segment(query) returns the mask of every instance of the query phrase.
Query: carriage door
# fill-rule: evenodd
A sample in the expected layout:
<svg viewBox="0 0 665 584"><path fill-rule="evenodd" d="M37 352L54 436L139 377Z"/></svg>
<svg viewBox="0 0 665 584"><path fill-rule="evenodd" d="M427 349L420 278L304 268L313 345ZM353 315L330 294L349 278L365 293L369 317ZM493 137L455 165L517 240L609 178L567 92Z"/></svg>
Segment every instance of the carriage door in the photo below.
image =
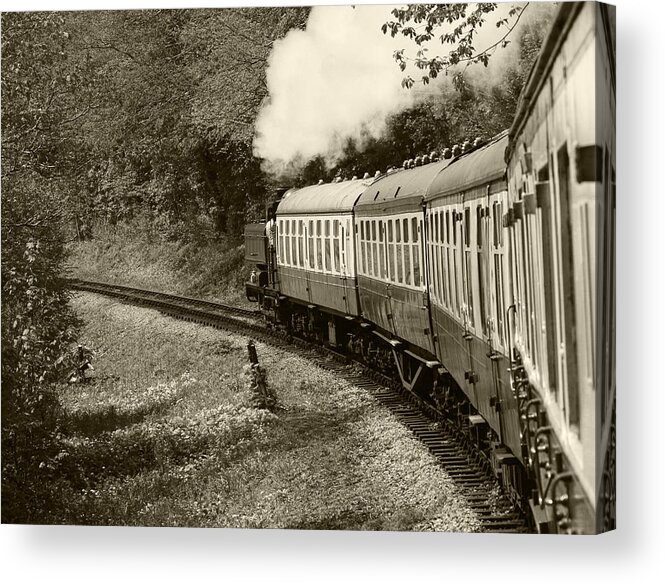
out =
<svg viewBox="0 0 665 584"><path fill-rule="evenodd" d="M345 314L351 314L351 309L350 296L353 292L349 286L349 275L347 265L347 260L348 230L347 226L348 220L342 219L334 222L333 234L335 242L335 250L336 266L339 270L343 291L343 295L345 306Z"/></svg>
<svg viewBox="0 0 665 584"><path fill-rule="evenodd" d="M460 246L461 251L462 295L463 302L462 309L462 314L464 325L464 331L463 336L466 343L467 356L468 360L465 369L465 377L471 388L471 393L475 406L478 407L478 402L476 386L478 378L473 361L473 347L476 330L475 322L476 316L476 307L474 301L474 283L475 275L474 266L476 262L474 256L476 249L474 238L477 230L475 223L476 216L474 207L470 201L464 201L462 207L462 218L460 222L461 233ZM479 330L476 334L481 334Z"/></svg>

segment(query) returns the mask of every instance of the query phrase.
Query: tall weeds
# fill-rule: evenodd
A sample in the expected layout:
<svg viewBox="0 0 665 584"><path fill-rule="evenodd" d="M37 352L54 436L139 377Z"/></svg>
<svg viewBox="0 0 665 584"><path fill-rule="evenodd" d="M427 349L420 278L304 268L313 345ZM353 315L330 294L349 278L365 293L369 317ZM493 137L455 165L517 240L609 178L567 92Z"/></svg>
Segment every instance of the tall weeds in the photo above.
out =
<svg viewBox="0 0 665 584"><path fill-rule="evenodd" d="M127 223L114 226L96 226L90 240L73 245L70 263L72 274L79 278L112 282L149 288L171 293L229 301L241 302L243 298L243 283L249 276L244 260L244 245L241 240L225 237L216 237L208 226L200 224L200 230L185 227L178 238L161 231L155 224L140 216Z"/></svg>

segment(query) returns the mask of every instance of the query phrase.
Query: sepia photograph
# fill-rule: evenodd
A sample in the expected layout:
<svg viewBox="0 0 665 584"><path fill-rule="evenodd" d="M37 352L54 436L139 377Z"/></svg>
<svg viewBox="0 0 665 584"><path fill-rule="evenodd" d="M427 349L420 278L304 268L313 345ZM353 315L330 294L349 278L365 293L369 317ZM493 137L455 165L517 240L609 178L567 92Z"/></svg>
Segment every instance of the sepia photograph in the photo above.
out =
<svg viewBox="0 0 665 584"><path fill-rule="evenodd" d="M616 528L616 9L602 2L510 2L388 5L259 6L84 10L9 10L1 13L2 58L2 523L23 525L262 529L364 532L432 532L516 535L596 535Z"/></svg>

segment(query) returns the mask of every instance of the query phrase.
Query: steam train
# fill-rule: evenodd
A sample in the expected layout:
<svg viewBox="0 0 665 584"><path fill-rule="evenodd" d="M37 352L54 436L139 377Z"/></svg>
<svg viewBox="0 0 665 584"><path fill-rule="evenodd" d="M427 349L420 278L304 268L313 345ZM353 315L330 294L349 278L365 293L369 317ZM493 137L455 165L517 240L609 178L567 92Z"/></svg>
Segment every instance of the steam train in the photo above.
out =
<svg viewBox="0 0 665 584"><path fill-rule="evenodd" d="M255 266L245 291L277 326L361 357L398 377L406 389L462 427L487 458L506 493L529 514L538 533L598 533L615 527L615 61L615 7L592 3L563 3L524 87L512 128L482 144L479 140L412 160L381 175L286 190L267 210L266 223L246 225L246 259Z"/></svg>

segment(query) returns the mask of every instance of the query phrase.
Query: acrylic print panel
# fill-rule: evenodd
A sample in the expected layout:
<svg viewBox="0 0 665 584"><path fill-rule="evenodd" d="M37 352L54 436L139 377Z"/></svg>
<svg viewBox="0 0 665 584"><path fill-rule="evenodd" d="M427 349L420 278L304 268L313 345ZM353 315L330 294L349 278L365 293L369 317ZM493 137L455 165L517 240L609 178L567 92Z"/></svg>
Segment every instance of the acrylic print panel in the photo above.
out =
<svg viewBox="0 0 665 584"><path fill-rule="evenodd" d="M615 11L608 4L584 3L301 7L3 13L3 168L14 180L3 182L3 319L2 522L7 523L498 533L598 533L615 528Z"/></svg>

